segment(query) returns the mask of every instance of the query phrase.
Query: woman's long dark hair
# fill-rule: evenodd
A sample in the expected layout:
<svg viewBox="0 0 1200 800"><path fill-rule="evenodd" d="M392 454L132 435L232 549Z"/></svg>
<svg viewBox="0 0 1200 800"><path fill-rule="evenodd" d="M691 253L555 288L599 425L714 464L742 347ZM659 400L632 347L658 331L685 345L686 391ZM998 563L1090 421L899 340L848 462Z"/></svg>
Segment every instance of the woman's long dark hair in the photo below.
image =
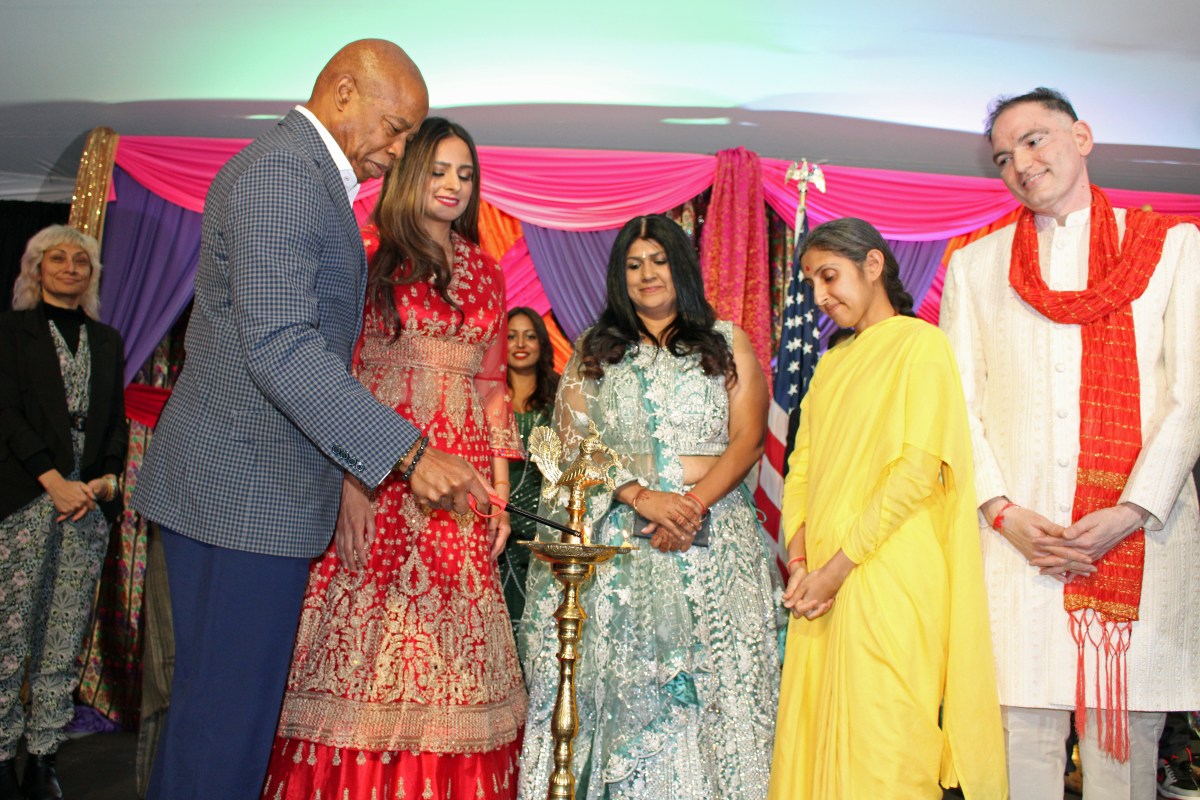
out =
<svg viewBox="0 0 1200 800"><path fill-rule="evenodd" d="M553 347L544 321L533 309L526 307L514 307L508 311L507 319L511 321L514 316L519 315L526 317L533 328L539 345L539 355L535 372L535 387L527 402L527 409L533 411L542 411L550 409L554 402L560 377L554 369L554 358ZM511 369L508 373L508 386L512 388Z"/></svg>
<svg viewBox="0 0 1200 800"><path fill-rule="evenodd" d="M451 226L452 230L474 243L479 243L478 223L480 184L479 161L475 145L469 133L462 127L444 118L428 117L407 146L404 158L389 171L374 213L374 221L379 231L380 245L368 269L368 294L374 305L381 310L388 327L396 327L399 321L394 294L394 287L422 281L432 274L434 285L440 296L453 307L459 308L447 294L453 265L449 263L442 245L427 234L423 225L426 187L438 145L445 139L457 137L467 144L471 157L474 178L465 211Z"/></svg>
<svg viewBox="0 0 1200 800"><path fill-rule="evenodd" d="M731 346L724 336L715 330L716 313L706 299L697 254L683 229L670 218L660 215L635 217L622 227L610 252L606 284L606 306L593 327L580 343L581 371L586 377L599 378L604 374L604 365L619 363L630 347L638 347L643 337L654 339L636 312L629 295L626 264L629 247L638 239L651 240L662 247L668 259L676 296L676 317L661 333L659 343L674 356L698 354L703 372L708 375L724 375L729 386L736 382L737 376Z"/></svg>
<svg viewBox="0 0 1200 800"><path fill-rule="evenodd" d="M811 250L818 250L836 254L853 261L861 270L871 249L880 251L884 259L883 281L889 302L899 315L915 317L913 297L905 290L899 274L899 266L897 260L882 236L871 224L861 219L847 217L824 223L813 230L806 239L801 256Z"/></svg>

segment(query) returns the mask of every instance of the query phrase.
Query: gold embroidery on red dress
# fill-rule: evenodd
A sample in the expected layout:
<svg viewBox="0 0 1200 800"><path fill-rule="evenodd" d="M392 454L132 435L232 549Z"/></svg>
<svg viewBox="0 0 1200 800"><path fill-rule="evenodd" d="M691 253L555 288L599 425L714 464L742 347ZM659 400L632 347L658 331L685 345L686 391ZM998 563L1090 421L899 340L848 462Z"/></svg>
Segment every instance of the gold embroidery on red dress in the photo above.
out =
<svg viewBox="0 0 1200 800"><path fill-rule="evenodd" d="M524 720L527 700L485 523L478 518L422 509L401 480L392 476L374 494L377 530L367 568L354 574L343 569L331 548L310 574L279 731L280 736L366 751L487 752L514 741ZM375 310L368 310L354 372L365 387L419 427L434 447L458 454L490 476L491 459L506 447L519 449L519 435L504 393L506 315L501 297L499 269L476 246L455 237L455 274L447 293L460 309L451 308L428 281L396 288L401 333L398 339ZM396 797L404 797L404 785L396 786Z"/></svg>

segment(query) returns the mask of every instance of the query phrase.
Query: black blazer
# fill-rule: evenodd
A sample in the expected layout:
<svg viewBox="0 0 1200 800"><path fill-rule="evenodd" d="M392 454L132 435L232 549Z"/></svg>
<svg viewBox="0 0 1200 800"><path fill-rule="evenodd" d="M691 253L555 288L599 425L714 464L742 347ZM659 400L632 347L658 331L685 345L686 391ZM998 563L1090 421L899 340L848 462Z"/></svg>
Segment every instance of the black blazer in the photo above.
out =
<svg viewBox="0 0 1200 800"><path fill-rule="evenodd" d="M45 492L35 476L28 473L23 461L42 450L48 451L55 468L66 477L73 469L74 458L70 435L71 425L59 363L41 304L33 309L0 313L0 519L5 518ZM120 334L113 328L90 318L85 321L91 354L90 401L85 426L85 448L81 465L81 479L87 481L114 470L119 476L126 454L129 434L124 412L123 391L124 354ZM101 506L111 522L121 508L120 497Z"/></svg>

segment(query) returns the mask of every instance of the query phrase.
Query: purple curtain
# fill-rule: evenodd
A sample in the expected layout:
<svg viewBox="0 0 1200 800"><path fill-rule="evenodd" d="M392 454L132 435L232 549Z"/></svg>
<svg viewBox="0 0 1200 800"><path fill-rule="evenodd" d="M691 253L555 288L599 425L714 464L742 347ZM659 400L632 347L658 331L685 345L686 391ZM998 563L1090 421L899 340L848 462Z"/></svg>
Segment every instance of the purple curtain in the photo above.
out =
<svg viewBox="0 0 1200 800"><path fill-rule="evenodd" d="M901 278L905 288L914 299L914 311L920 308L924 297L932 284L941 264L949 239L924 241L899 241L888 239L887 242L899 264ZM819 322L822 351L827 345L829 337L837 327L833 322L822 313Z"/></svg>
<svg viewBox="0 0 1200 800"><path fill-rule="evenodd" d="M522 221L525 239L537 273L556 317L564 333L572 342L593 323L604 307L607 265L610 252L619 229L595 231L564 231L546 228Z"/></svg>
<svg viewBox="0 0 1200 800"><path fill-rule="evenodd" d="M105 271L101 289L102 320L119 330L124 340L126 357L125 382L129 383L166 335L192 298L200 244L201 214L181 208L148 191L118 167L114 167L113 180L118 200L109 205L106 215L102 261Z"/></svg>

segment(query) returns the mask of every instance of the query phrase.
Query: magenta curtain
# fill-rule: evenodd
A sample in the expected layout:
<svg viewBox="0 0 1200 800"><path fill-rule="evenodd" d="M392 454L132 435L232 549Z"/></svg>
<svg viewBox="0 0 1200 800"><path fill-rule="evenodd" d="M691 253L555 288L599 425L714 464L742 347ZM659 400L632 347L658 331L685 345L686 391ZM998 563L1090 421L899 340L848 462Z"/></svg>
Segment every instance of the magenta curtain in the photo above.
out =
<svg viewBox="0 0 1200 800"><path fill-rule="evenodd" d="M766 219L759 156L743 148L719 151L712 195L702 232L701 265L707 297L721 319L731 320L746 332L763 369L769 385L771 381L771 341L770 284Z"/></svg>
<svg viewBox="0 0 1200 800"><path fill-rule="evenodd" d="M483 197L489 202L522 221L557 230L588 231L618 228L630 219L640 215L665 212L695 197L712 184L715 159L711 156L685 154L504 147L480 147Z"/></svg>
<svg viewBox="0 0 1200 800"><path fill-rule="evenodd" d="M892 171L831 165L823 167L829 192L822 194L811 188L807 196L807 208L812 225L847 216L859 217L873 223L888 240L924 240L947 239L979 229L1014 209L1018 205L999 179ZM1200 213L1200 196L1112 189L1107 191L1115 207L1138 207L1148 203L1158 212L1194 216ZM791 162L777 159L762 159L764 193L768 204L786 220L794 220L798 197L795 183L784 186L785 173Z"/></svg>
<svg viewBox="0 0 1200 800"><path fill-rule="evenodd" d="M562 230L596 230L619 227L635 215L665 212L701 193L712 183L715 158L703 155L537 148L479 147L484 199L520 220ZM250 142L245 139L211 139L184 137L121 136L115 161L139 183L173 203L190 210L201 211L209 183L225 162ZM369 211L380 188L378 179L363 184L355 207L361 218Z"/></svg>
<svg viewBox="0 0 1200 800"><path fill-rule="evenodd" d="M525 238L521 237L500 260L499 265L505 277L506 289L506 300L509 309L520 306L532 308L539 314L543 315L550 311L551 303L540 281Z"/></svg>
<svg viewBox="0 0 1200 800"><path fill-rule="evenodd" d="M559 230L596 230L619 227L635 215L664 212L696 196L713 183L717 160L714 156L684 154L480 146L484 199L523 221ZM829 193L809 192L809 212L814 224L847 215L868 219L890 240L940 240L978 229L1010 211L1016 204L999 179L917 173L830 165L824 167ZM122 136L117 146L116 163L141 185L172 203L191 211L201 211L209 183L221 166L249 140L184 137ZM1161 213L1200 216L1200 195L1108 189L1113 204L1125 208L1149 205ZM762 190L766 201L787 220L794 219L797 196L795 184L784 186L788 160L761 159ZM378 180L363 184L355 209L362 221L378 195Z"/></svg>
<svg viewBox="0 0 1200 800"><path fill-rule="evenodd" d="M717 156L482 146L483 194L491 203L537 229L537 243L520 243L502 259L511 302L543 310L552 307L572 337L588 325L602 301L602 263L611 239L559 237L553 233L611 231L635 215L665 211L692 198L716 182L701 253L711 296L718 298L721 315L739 322L751 337L761 360L768 327L766 269L758 271L767 249L755 222L764 201L789 221L795 217L796 187L783 185L788 161L758 158L741 148ZM119 140L106 246L105 315L125 334L129 369L136 370L190 298L196 245L192 236L172 233L189 216L201 212L208 187L219 168L249 140L176 137L124 136ZM808 209L814 224L842 216L861 216L876 225L898 250L901 242L938 242L982 228L1017 205L999 180L845 167L825 166L829 193L808 192ZM1200 216L1200 196L1110 189L1113 203L1127 208L1148 205L1161 212ZM922 317L935 320L941 289L941 270L911 287ZM360 222L366 221L379 193L379 180L362 185L354 210Z"/></svg>
<svg viewBox="0 0 1200 800"><path fill-rule="evenodd" d="M202 212L208 187L218 171L229 159L249 143L250 139L220 139L193 137L119 136L114 162L139 184L160 197L189 211ZM109 201L119 200L119 188L113 183Z"/></svg>

